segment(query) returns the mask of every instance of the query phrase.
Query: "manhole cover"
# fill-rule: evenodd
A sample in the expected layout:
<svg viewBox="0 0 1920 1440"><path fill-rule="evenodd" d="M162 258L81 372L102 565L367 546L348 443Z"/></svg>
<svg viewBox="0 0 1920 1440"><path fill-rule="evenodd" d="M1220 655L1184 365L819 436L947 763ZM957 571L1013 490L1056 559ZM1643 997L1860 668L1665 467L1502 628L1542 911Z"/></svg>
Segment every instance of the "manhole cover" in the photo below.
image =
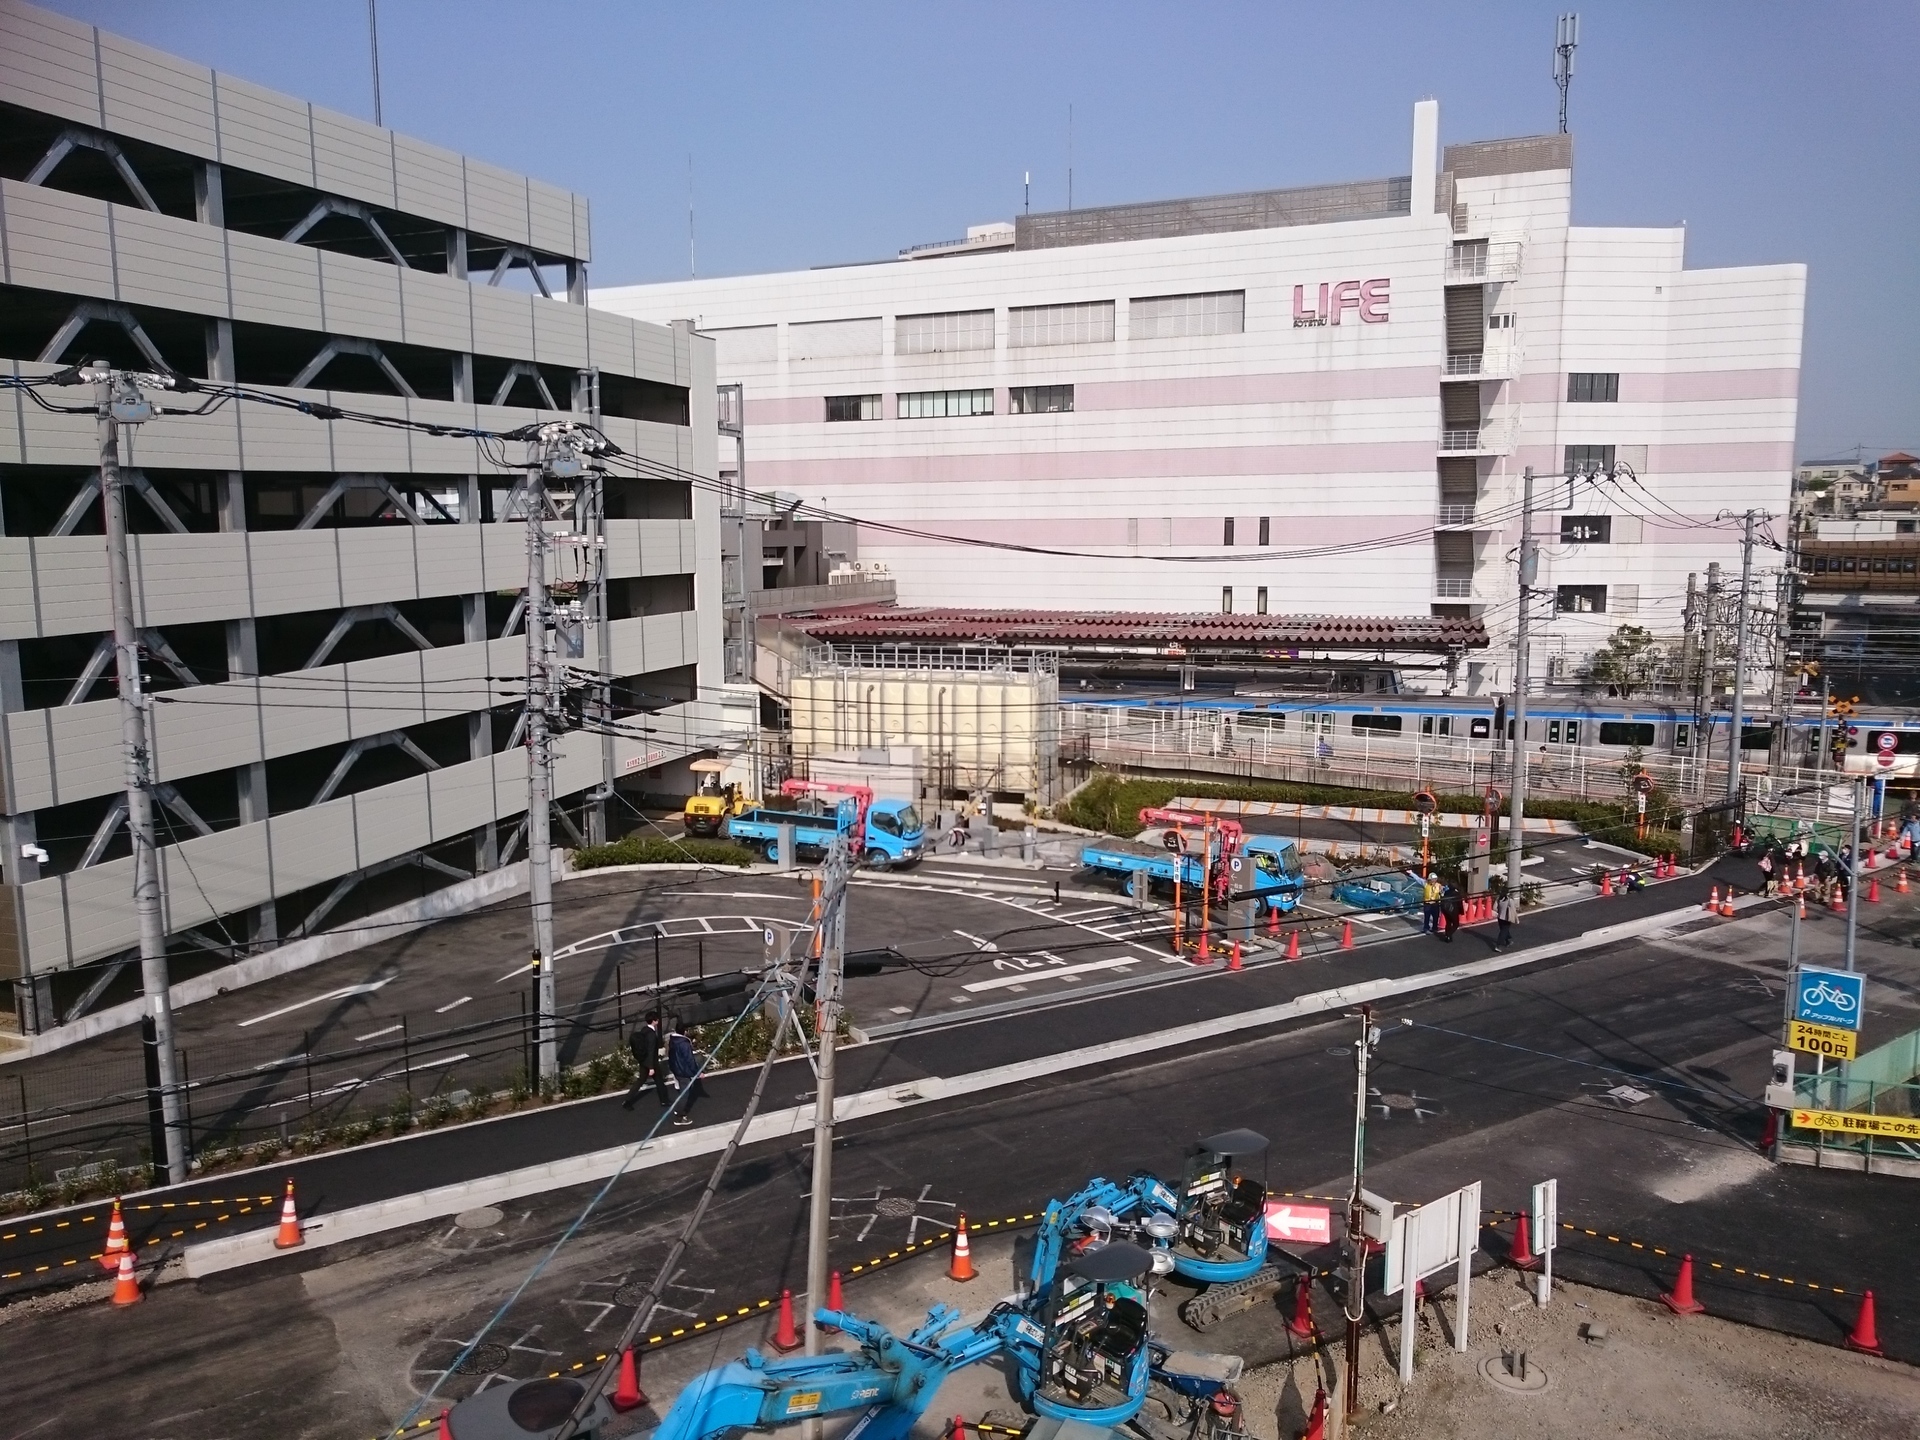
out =
<svg viewBox="0 0 1920 1440"><path fill-rule="evenodd" d="M472 1352L454 1366L454 1373L461 1375L492 1375L506 1366L510 1358L510 1352L506 1346L493 1343L484 1343L475 1347Z"/></svg>
<svg viewBox="0 0 1920 1440"><path fill-rule="evenodd" d="M454 1224L463 1229L476 1230L489 1229L499 1224L503 1218L503 1213L499 1208L491 1206L483 1206L461 1212L454 1217Z"/></svg>
<svg viewBox="0 0 1920 1440"><path fill-rule="evenodd" d="M1509 1393L1524 1394L1536 1394L1545 1391L1550 1384L1547 1372L1531 1361L1525 1352L1509 1352L1501 1355L1488 1357L1478 1366L1481 1376L1497 1388Z"/></svg>
<svg viewBox="0 0 1920 1440"><path fill-rule="evenodd" d="M613 1303L618 1306L633 1306L639 1304L646 1296L650 1287L648 1283L636 1280L624 1283L616 1288L613 1295Z"/></svg>
<svg viewBox="0 0 1920 1440"><path fill-rule="evenodd" d="M1329 1055L1339 1057L1346 1057L1351 1053L1349 1047L1328 1047L1326 1053Z"/></svg>
<svg viewBox="0 0 1920 1440"><path fill-rule="evenodd" d="M1412 1110L1416 1108L1416 1097L1402 1093L1385 1093L1379 1096L1379 1102L1384 1106L1390 1109L1403 1110Z"/></svg>
<svg viewBox="0 0 1920 1440"><path fill-rule="evenodd" d="M903 1197L890 1197L882 1197L875 1205L876 1212L881 1218L896 1219L909 1218L915 1214L917 1208L914 1202Z"/></svg>

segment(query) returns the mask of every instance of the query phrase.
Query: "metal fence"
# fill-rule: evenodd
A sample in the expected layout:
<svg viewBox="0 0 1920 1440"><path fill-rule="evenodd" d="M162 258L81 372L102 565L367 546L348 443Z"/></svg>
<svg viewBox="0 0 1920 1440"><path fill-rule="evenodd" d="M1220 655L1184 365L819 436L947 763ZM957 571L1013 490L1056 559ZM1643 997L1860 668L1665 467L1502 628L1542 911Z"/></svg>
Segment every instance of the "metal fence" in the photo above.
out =
<svg viewBox="0 0 1920 1440"><path fill-rule="evenodd" d="M462 1006L457 1014L355 1011L344 1035L308 1031L281 1054L265 1058L258 1040L199 1041L179 1049L188 1155L203 1161L272 1158L282 1152L363 1140L472 1116L496 1093L533 1094L538 1032L531 989ZM103 1188L132 1188L155 1153L160 1134L157 1091L137 1032L125 1032L123 1043L91 1046L84 1057L13 1066L0 1081L0 1195L33 1204ZM749 978L732 972L666 986L623 983L647 965L615 966L608 992L560 1009L561 1095L592 1094L628 1069L621 1042L626 1028L655 1004L693 1026L736 1013Z"/></svg>

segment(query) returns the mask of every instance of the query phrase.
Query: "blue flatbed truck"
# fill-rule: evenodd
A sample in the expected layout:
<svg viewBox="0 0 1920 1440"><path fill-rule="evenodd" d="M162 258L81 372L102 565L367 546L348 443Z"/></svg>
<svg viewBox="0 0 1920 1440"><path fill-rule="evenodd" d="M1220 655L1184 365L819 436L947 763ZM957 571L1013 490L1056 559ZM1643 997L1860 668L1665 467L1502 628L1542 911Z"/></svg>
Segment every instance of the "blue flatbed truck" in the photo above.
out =
<svg viewBox="0 0 1920 1440"><path fill-rule="evenodd" d="M1227 861L1230 893L1236 898L1253 897L1264 911L1292 912L1307 885L1293 841L1278 836L1250 835ZM1140 841L1110 840L1083 848L1080 862L1084 869L1126 881L1143 870L1152 886L1171 891L1177 875L1181 886L1196 889L1204 883L1206 872L1202 856L1191 851L1175 851ZM1216 852L1214 870L1223 862Z"/></svg>
<svg viewBox="0 0 1920 1440"><path fill-rule="evenodd" d="M784 826L792 826L795 860L824 858L837 834L846 834L854 860L876 870L917 865L925 850L924 826L913 804L898 800L876 800L862 812L861 803L851 795L825 811L817 803L809 808L757 807L726 821L727 837L760 850L768 861L778 861L779 831Z"/></svg>

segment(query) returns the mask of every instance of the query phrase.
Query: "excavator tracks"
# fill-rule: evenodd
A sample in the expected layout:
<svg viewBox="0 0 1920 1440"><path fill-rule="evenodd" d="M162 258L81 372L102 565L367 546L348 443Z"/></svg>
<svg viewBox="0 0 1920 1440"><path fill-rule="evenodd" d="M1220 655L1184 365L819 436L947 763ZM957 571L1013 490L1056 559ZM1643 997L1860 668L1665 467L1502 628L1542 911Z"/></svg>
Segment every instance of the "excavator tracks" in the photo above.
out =
<svg viewBox="0 0 1920 1440"><path fill-rule="evenodd" d="M1267 1265L1241 1281L1212 1285L1203 1293L1185 1302L1180 1308L1181 1319L1191 1328L1203 1333L1221 1320L1266 1302L1277 1293L1291 1276L1279 1266Z"/></svg>

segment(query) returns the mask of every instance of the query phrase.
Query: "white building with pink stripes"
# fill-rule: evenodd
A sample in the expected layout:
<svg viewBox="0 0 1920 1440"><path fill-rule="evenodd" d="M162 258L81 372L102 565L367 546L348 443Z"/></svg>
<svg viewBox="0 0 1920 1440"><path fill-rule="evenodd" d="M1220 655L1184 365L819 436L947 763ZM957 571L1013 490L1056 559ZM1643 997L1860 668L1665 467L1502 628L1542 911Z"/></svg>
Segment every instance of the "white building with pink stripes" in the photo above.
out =
<svg viewBox="0 0 1920 1440"><path fill-rule="evenodd" d="M1688 575L1716 561L1739 575L1739 528L1724 511L1788 511L1806 272L1801 264L1688 270L1683 229L1573 227L1571 138L1559 135L1439 147L1437 104L1415 105L1411 175L1374 181L1029 215L877 264L595 290L593 304L647 321L690 319L716 339L718 379L744 386L749 483L862 518L859 557L891 566L902 604L1389 615L1483 615L1496 642L1460 679L1482 694L1511 682L1504 646L1516 611L1521 476L1614 466L1608 479L1537 484L1535 529L1543 538L1535 675L1572 677L1587 652L1625 622L1677 635ZM1755 598L1772 597L1766 551Z"/></svg>

